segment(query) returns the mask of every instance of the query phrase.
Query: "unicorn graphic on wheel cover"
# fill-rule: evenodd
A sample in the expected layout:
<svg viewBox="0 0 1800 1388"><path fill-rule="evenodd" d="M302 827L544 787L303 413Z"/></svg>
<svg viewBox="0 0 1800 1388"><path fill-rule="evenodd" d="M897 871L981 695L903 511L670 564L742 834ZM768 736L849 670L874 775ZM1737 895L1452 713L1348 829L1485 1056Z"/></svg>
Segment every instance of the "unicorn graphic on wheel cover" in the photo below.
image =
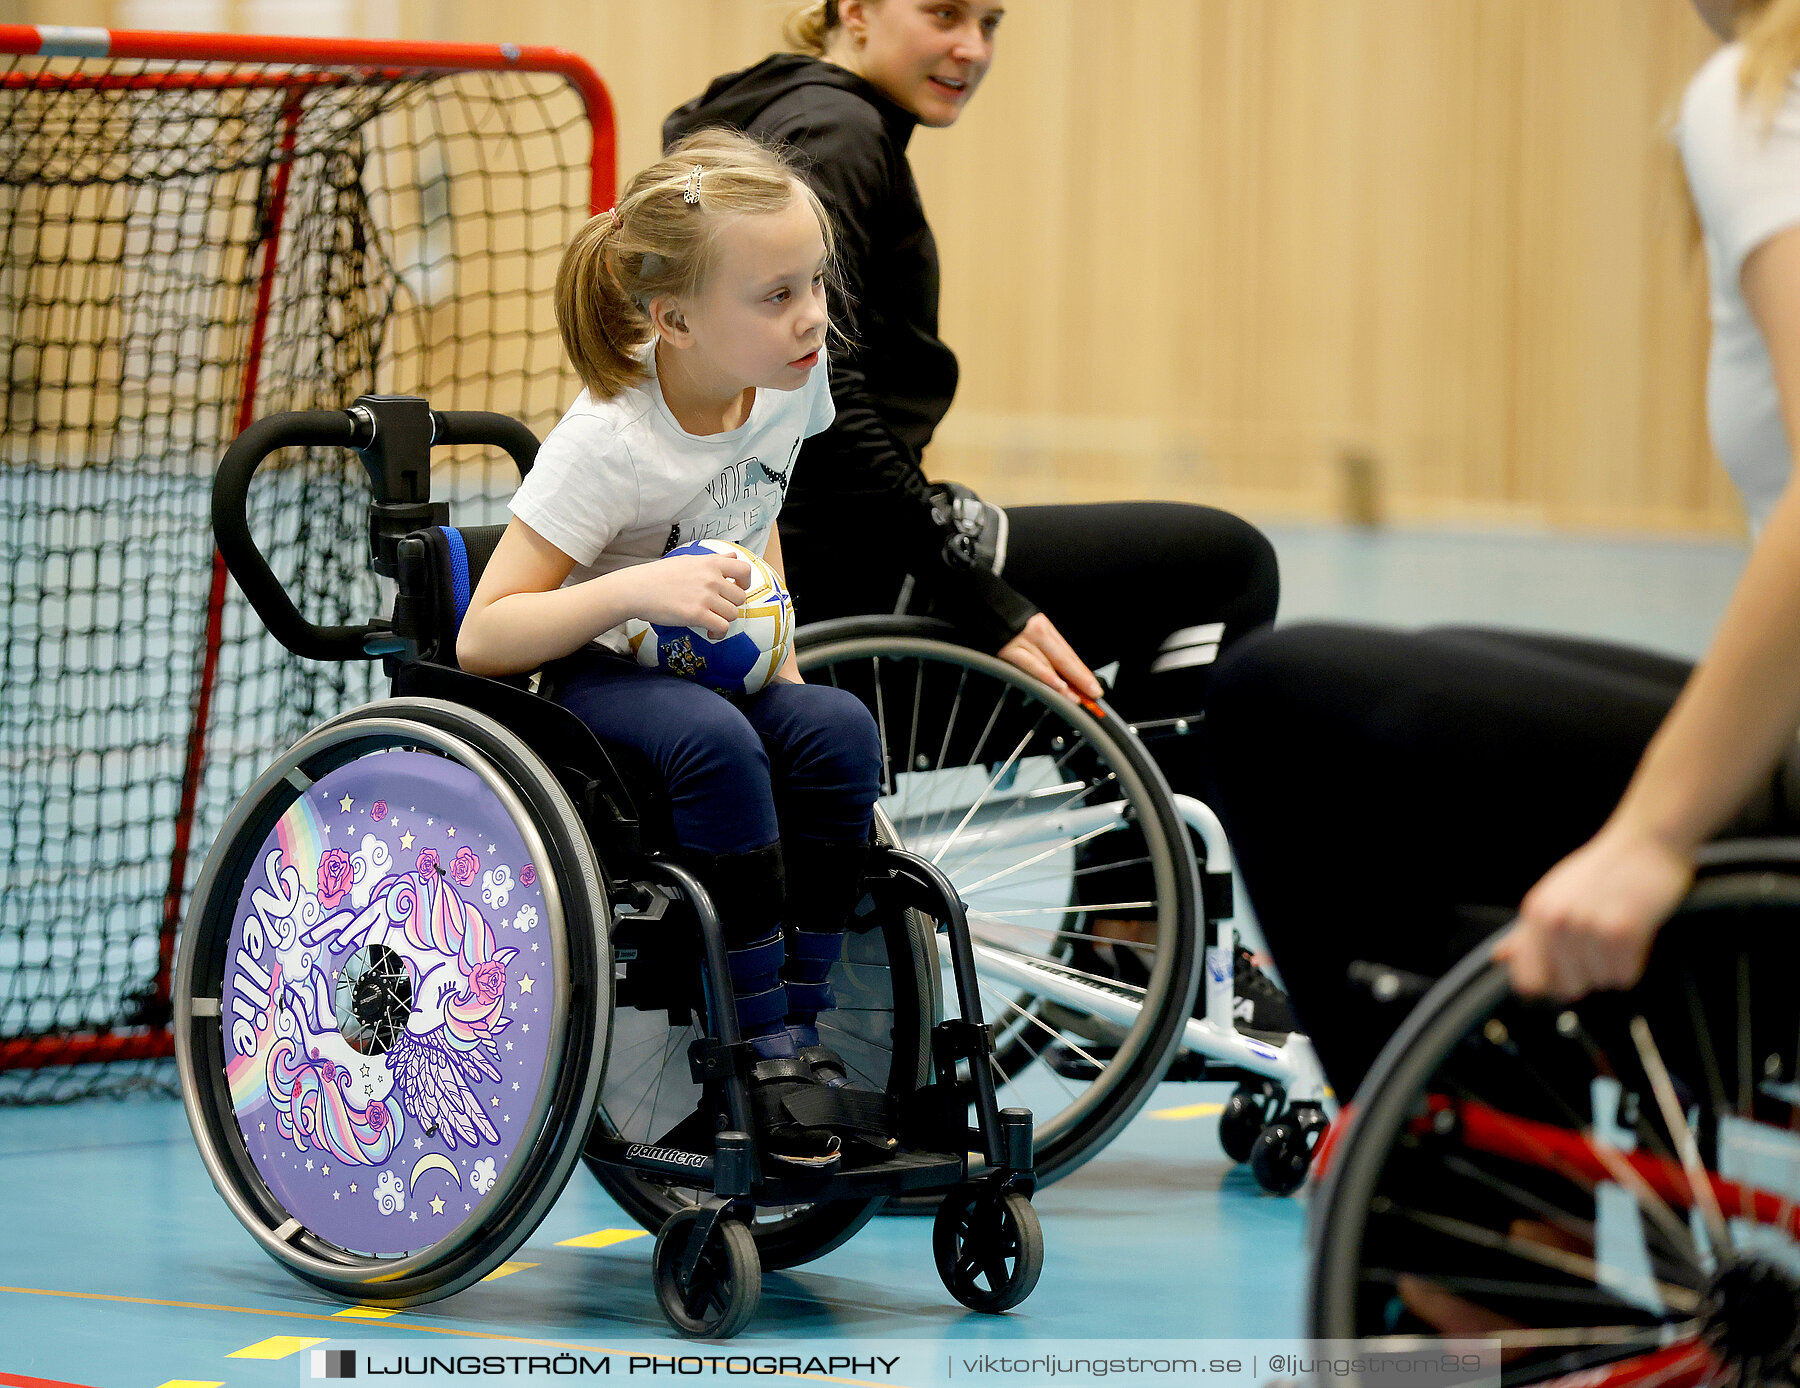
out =
<svg viewBox="0 0 1800 1388"><path fill-rule="evenodd" d="M377 884L365 909L328 918L306 934L308 943L327 940L334 953L354 946L366 957L388 949L403 963L410 994L410 1010L384 1057L403 1107L453 1148L461 1141L472 1146L501 1140L473 1087L481 1081L500 1082L496 1038L510 1023L501 1015L506 987L506 967L518 952L511 948L496 951L494 933L479 909L464 901L434 862L416 871L394 875Z"/></svg>
<svg viewBox="0 0 1800 1388"><path fill-rule="evenodd" d="M423 862L416 871L390 875L374 885L364 908L336 911L300 933L301 944L319 947L304 981L288 984L287 997L305 1036L305 1050L317 1057L316 1039L335 1035L370 1058L372 1068L384 1068L398 1107L451 1148L501 1142L475 1086L502 1080L496 1039L511 1023L502 1015L509 963L518 951L496 948L495 934L480 911L463 899L435 862ZM340 981L335 988L323 968L328 957L340 958ZM270 1054L272 1093L291 1086L276 1086L276 1055ZM339 1152L345 1160L359 1160L356 1152Z"/></svg>

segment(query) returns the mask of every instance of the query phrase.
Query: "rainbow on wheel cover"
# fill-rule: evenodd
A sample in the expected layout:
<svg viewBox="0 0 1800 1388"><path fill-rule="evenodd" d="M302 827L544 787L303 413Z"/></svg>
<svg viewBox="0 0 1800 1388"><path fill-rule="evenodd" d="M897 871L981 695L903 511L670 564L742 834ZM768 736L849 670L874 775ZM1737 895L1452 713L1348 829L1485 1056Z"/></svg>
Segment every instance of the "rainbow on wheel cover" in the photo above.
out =
<svg viewBox="0 0 1800 1388"><path fill-rule="evenodd" d="M711 639L703 629L631 619L625 626L630 651L640 665L687 677L725 694L752 694L764 688L786 662L793 634L791 598L777 573L760 557L734 542L702 539L670 550L667 556L708 553L736 555L749 563L752 570L746 598L723 638Z"/></svg>

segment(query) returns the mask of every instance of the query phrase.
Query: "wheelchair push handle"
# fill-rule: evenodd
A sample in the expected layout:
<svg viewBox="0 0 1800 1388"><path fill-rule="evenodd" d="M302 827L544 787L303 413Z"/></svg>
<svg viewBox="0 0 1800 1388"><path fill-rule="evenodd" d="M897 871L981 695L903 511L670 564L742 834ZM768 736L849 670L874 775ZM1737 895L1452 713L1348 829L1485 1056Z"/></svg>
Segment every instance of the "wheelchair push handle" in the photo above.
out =
<svg viewBox="0 0 1800 1388"><path fill-rule="evenodd" d="M463 445L486 445L500 448L507 452L517 466L521 479L529 473L539 447L539 441L530 428L514 417L487 411L431 411L434 427L433 444L440 446Z"/></svg>
<svg viewBox="0 0 1800 1388"><path fill-rule="evenodd" d="M490 445L506 451L524 477L535 458L539 440L525 424L509 416L483 411L435 411L416 396L362 396L347 410L285 411L251 423L226 450L214 481L211 512L214 535L222 560L269 631L288 650L305 658L336 661L372 659L397 649L393 633L384 620L349 626L320 626L305 620L266 561L249 528L248 501L251 478L267 459L283 448L343 447L357 450L373 485L369 526L372 567L391 576L396 571L393 551L404 533L447 520L447 507L430 501L430 450L433 446Z"/></svg>
<svg viewBox="0 0 1800 1388"><path fill-rule="evenodd" d="M257 468L279 449L291 447L358 447L359 435L367 432L349 412L341 411L287 411L254 422L228 447L215 478L212 499L212 525L216 544L224 563L271 634L288 649L304 657L322 660L350 660L370 658L363 645L377 625L320 627L304 619L270 568L251 534L248 521L248 487Z"/></svg>

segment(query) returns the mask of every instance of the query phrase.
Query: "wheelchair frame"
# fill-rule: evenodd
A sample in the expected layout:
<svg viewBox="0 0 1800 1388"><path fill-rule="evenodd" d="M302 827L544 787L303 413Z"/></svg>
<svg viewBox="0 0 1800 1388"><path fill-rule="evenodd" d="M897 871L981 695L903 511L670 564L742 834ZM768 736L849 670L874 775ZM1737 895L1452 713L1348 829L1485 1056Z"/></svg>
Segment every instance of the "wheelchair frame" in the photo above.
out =
<svg viewBox="0 0 1800 1388"><path fill-rule="evenodd" d="M176 1045L190 1122L216 1186L263 1247L297 1275L339 1295L393 1305L437 1298L480 1278L522 1241L560 1191L577 1157L645 1180L675 1182L708 1192L699 1205L672 1214L659 1234L655 1260L658 1300L679 1332L727 1337L747 1323L761 1286L757 1248L748 1223L757 1204L816 1205L954 1187L934 1226L934 1253L947 1288L973 1309L1003 1311L1028 1296L1042 1267L1042 1237L1028 1199L1034 1186L1031 1113L999 1109L987 1061L994 1043L981 1017L972 940L958 895L932 864L897 847L877 848L867 888L887 909L930 917L946 935L960 1014L931 1028L932 1081L901 1107L902 1151L882 1162L820 1176L775 1175L764 1169L753 1142L747 1075L755 1056L739 1037L722 927L702 884L646 840L640 797L578 718L520 688L422 659L420 617L403 580L418 557L412 532L447 521L447 508L430 500L429 448L458 442L502 446L526 472L537 440L517 421L478 412L435 412L420 398L364 396L347 412L315 411L273 416L250 426L228 449L214 485L213 525L224 560L272 634L292 651L316 659L385 659L397 696L328 721L260 779L233 814L198 883L178 969ZM272 1195L238 1135L226 1064L225 956L238 887L258 837L331 762L416 744L492 767L497 756L526 769L522 784L572 848L586 897L569 916L595 974L574 980L576 1009L592 1008L576 1038L593 1032L594 1043L573 1068L579 1075L532 1115L546 1133L515 1185L526 1198L521 1209L491 1215L434 1260L435 1244L400 1258L356 1254L311 1234ZM604 980L611 918L642 919L662 912L658 901L685 903L707 960L701 976L708 1035L689 1055L693 1078L720 1094L724 1116L709 1153L670 1150L594 1132L581 1141L603 1079L611 1000ZM371 479L370 544L374 570L403 582L393 620L340 628L317 628L300 616L257 548L246 523L249 482L257 467L281 447L353 447ZM497 773L486 778L503 802L521 790ZM970 1175L970 1147L986 1159L986 1170Z"/></svg>

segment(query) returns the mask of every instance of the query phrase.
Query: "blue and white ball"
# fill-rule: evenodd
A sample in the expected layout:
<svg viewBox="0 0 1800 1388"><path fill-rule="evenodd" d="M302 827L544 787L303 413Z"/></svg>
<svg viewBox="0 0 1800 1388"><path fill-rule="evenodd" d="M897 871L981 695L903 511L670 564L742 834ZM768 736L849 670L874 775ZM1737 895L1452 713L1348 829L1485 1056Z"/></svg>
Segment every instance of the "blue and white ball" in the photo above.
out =
<svg viewBox="0 0 1800 1388"><path fill-rule="evenodd" d="M720 540L699 540L670 550L667 556L712 553L732 555L748 562L752 571L745 600L723 638L711 639L703 629L630 619L625 626L630 651L640 665L687 677L725 694L754 694L766 686L786 662L793 636L792 599L774 570L761 558L738 544Z"/></svg>

